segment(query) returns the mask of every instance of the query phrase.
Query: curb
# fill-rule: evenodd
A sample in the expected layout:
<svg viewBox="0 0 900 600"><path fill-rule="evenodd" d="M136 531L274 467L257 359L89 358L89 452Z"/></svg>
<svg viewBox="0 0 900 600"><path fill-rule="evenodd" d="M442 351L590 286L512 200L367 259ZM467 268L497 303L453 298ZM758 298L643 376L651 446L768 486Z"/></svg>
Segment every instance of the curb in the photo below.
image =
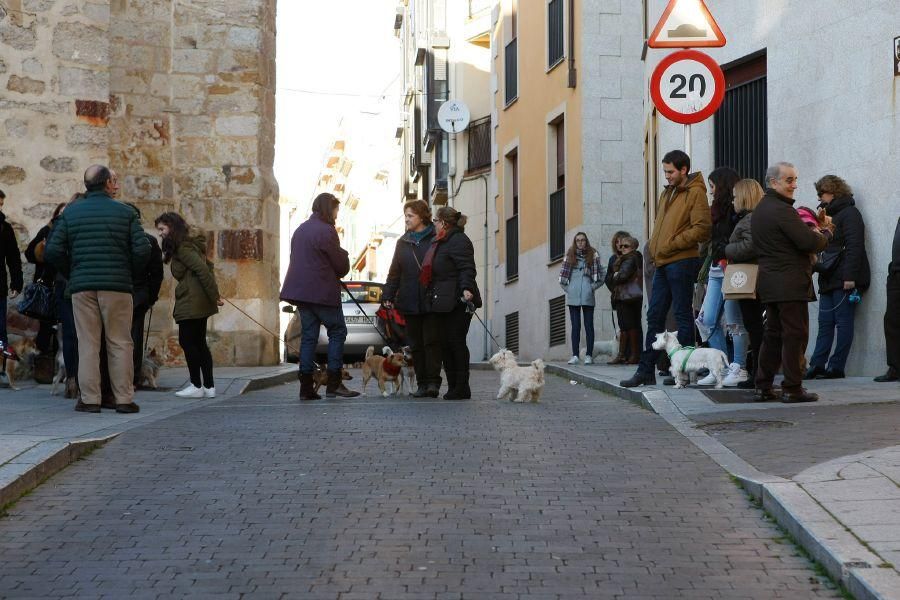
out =
<svg viewBox="0 0 900 600"><path fill-rule="evenodd" d="M869 549L798 484L792 481L762 473L713 437L695 427L694 422L684 415L670 399L664 390L650 389L645 392L618 386L608 381L583 375L560 365L547 364L546 372L578 382L586 386L629 401L657 414L731 475L738 480L750 496L761 502L763 508L817 561L835 581L839 581L856 600L900 600L900 576L893 569L879 568L885 561Z"/></svg>
<svg viewBox="0 0 900 600"><path fill-rule="evenodd" d="M298 375L297 369L293 368L287 371L279 371L257 377L238 378L233 380L226 390L223 396L236 395L243 395L248 393L297 381Z"/></svg>
<svg viewBox="0 0 900 600"><path fill-rule="evenodd" d="M0 468L0 507L6 507L15 502L49 478L90 452L102 446L120 434L116 433L104 437L83 439L69 442L45 442L31 448Z"/></svg>

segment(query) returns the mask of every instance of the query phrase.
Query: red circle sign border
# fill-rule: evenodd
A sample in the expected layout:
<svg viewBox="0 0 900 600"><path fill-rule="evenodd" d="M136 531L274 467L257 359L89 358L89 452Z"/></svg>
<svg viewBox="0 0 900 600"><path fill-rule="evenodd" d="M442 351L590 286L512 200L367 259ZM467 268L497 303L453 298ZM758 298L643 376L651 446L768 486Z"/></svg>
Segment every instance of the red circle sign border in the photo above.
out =
<svg viewBox="0 0 900 600"><path fill-rule="evenodd" d="M651 77L650 84L650 93L654 104L663 116L671 121L682 124L693 124L701 122L712 116L720 106L724 98L725 90L725 82L724 75L720 67L713 58L706 54L695 50L681 50L667 55L656 67ZM712 74L715 81L716 89L712 100L708 106L701 111L695 113L685 114L672 109L663 100L660 87L662 75L669 66L681 60L691 60L699 62L708 68Z"/></svg>

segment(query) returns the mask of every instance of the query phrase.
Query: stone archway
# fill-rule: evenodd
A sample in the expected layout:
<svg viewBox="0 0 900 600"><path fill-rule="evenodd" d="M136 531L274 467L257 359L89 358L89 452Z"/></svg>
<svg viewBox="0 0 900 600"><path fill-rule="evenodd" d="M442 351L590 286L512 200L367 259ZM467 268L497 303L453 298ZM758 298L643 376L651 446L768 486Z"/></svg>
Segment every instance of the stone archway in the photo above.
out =
<svg viewBox="0 0 900 600"><path fill-rule="evenodd" d="M140 206L148 230L155 214L176 209L194 226L206 232L222 294L271 330L278 331L278 188L273 172L275 129L275 0L6 0L7 9L0 9L0 106L6 137L0 144L0 185L11 197L5 213L32 236L45 222L53 207L79 189L82 170L94 162L107 163L120 174L122 198ZM274 364L278 359L278 341L228 304L209 324L215 363L222 365ZM151 342L177 360L180 353L171 317L171 280L168 276L159 305L155 308Z"/></svg>

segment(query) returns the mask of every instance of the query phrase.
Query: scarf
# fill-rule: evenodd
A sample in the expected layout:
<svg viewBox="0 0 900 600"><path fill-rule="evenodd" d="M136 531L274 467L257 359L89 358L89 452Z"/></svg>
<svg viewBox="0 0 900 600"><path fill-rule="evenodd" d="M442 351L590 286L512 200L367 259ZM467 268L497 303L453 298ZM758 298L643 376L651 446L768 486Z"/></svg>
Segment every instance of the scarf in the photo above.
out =
<svg viewBox="0 0 900 600"><path fill-rule="evenodd" d="M433 262L438 246L446 240L448 231L447 229L443 229L437 235L427 251L419 276L420 283L426 288L430 286L432 279Z"/></svg>
<svg viewBox="0 0 900 600"><path fill-rule="evenodd" d="M434 232L434 224L429 224L426 228L419 232L411 231L408 232L408 235L415 244L419 244L423 239Z"/></svg>
<svg viewBox="0 0 900 600"><path fill-rule="evenodd" d="M589 263L585 260L585 270L592 283L600 282L603 275L603 267L598 253L595 251L593 260ZM561 269L559 277L559 282L564 286L570 283L572 271L576 265L572 264L567 260L564 260ZM576 250L576 254L577 258L585 259L583 251Z"/></svg>

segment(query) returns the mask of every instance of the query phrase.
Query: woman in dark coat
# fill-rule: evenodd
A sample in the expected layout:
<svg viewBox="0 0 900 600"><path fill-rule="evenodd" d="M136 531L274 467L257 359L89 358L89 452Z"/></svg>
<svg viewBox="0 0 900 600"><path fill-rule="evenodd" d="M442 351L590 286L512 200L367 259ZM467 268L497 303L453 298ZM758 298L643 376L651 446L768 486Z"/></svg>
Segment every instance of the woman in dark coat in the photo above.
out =
<svg viewBox="0 0 900 600"><path fill-rule="evenodd" d="M828 379L843 378L854 335L854 319L856 303L849 301L853 290L863 293L870 286L870 268L865 248L865 226L860 212L856 207L850 186L842 178L832 175L825 175L815 185L821 205L834 224L834 234L823 254L824 258L813 267L818 274L819 311L817 340L805 379Z"/></svg>
<svg viewBox="0 0 900 600"><path fill-rule="evenodd" d="M627 236L620 239L619 243L621 255L616 259L610 267L613 271L611 279L614 286L612 297L620 330L620 349L623 345L623 339L627 339L631 351L624 364L639 364L640 356L640 345L643 335L641 323L641 312L643 296L643 257L638 250L639 244L635 238Z"/></svg>
<svg viewBox="0 0 900 600"><path fill-rule="evenodd" d="M60 203L56 207L48 224L42 227L28 245L24 253L27 261L36 265L33 277L33 282L41 282L52 290L55 284L57 270L51 265L45 263L43 259L43 250L47 239L58 216L65 207L66 203ZM54 322L41 320L39 326L38 333L35 340L37 348L43 353L53 352L53 344Z"/></svg>
<svg viewBox="0 0 900 600"><path fill-rule="evenodd" d="M179 327L179 344L183 349L190 376L190 384L174 395L184 398L213 398L216 394L213 378L213 360L206 339L208 318L218 312L218 307L224 304L219 294L212 263L208 261L206 254L206 241L203 235L192 235L184 219L178 213L168 212L159 216L155 221L155 225L161 236L164 263L170 264L172 275L178 282L174 292L175 300L173 316Z"/></svg>
<svg viewBox="0 0 900 600"><path fill-rule="evenodd" d="M616 310L616 302L612 295L615 288L615 284L612 279L614 262L621 256L620 239L631 237L630 233L625 231L619 230L612 235L611 242L611 254L609 258L605 275L604 282L611 295L611 309ZM606 363L611 365L620 364L626 364L631 351L630 348L629 340L625 335L621 333L621 323L617 323L620 330L618 350L617 355ZM638 354L640 351L640 344L638 350Z"/></svg>
<svg viewBox="0 0 900 600"><path fill-rule="evenodd" d="M434 345L439 343L439 332L433 331L432 326L439 327L439 324L426 319L427 310L424 286L419 282L422 266L436 234L431 211L427 203L422 200L414 200L404 204L404 218L407 232L398 240L382 296L384 305L389 308L395 308L403 314L407 323L407 339L413 358L418 389L412 394L415 398L428 396L427 390L430 377L437 372L439 386L440 360L435 365ZM429 348L426 352L426 321L429 327L428 333Z"/></svg>
<svg viewBox="0 0 900 600"><path fill-rule="evenodd" d="M442 361L448 384L448 390L443 399L471 399L469 380L469 352L467 344L467 336L474 309L482 307L482 301L476 281L476 270L473 244L464 231L467 217L449 206L443 206L437 210L435 221L436 236L426 256L420 281L425 287L429 318L438 320L443 328L439 357ZM436 394L440 379L438 375L436 387L429 388L429 395Z"/></svg>

